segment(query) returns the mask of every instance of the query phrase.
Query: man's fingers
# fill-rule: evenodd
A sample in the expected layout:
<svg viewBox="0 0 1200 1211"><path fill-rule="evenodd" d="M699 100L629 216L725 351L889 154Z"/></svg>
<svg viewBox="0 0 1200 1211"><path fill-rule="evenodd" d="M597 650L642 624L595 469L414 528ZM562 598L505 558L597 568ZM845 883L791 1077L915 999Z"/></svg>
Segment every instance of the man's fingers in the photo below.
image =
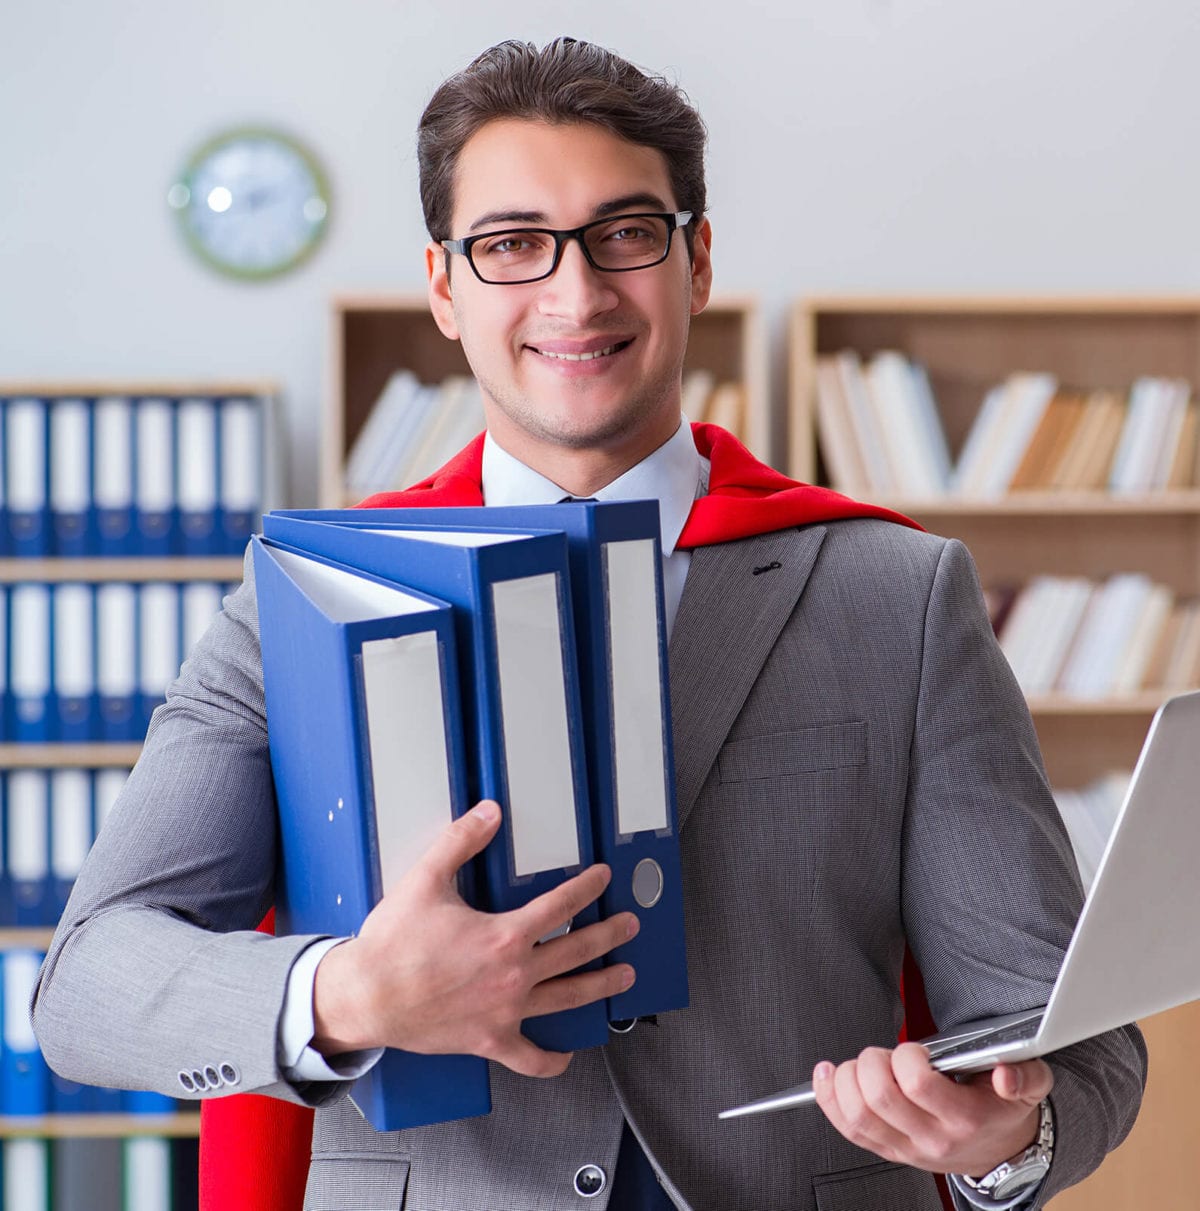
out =
<svg viewBox="0 0 1200 1211"><path fill-rule="evenodd" d="M505 1044L486 1057L502 1064L517 1074L532 1077L549 1078L561 1075L567 1069L573 1054L542 1050L517 1031Z"/></svg>
<svg viewBox="0 0 1200 1211"><path fill-rule="evenodd" d="M611 967L550 979L539 984L531 991L528 1001L530 1017L569 1010L616 995L632 986L635 979L634 969L629 964L618 964Z"/></svg>
<svg viewBox="0 0 1200 1211"><path fill-rule="evenodd" d="M1030 1106L1037 1105L1049 1095L1054 1083L1052 1070L1043 1060L1033 1060L1022 1063L1000 1065L992 1072L992 1088L996 1095L1005 1101L1022 1103Z"/></svg>
<svg viewBox="0 0 1200 1211"><path fill-rule="evenodd" d="M541 982L569 972L605 955L637 934L640 923L632 913L621 913L614 917L549 940L536 947L533 956L533 969L535 982Z"/></svg>
<svg viewBox="0 0 1200 1211"><path fill-rule="evenodd" d="M440 883L453 883L459 869L467 862L481 852L494 837L499 827L501 816L499 805L492 800L484 800L462 816L447 825L425 852L415 869Z"/></svg>
<svg viewBox="0 0 1200 1211"><path fill-rule="evenodd" d="M520 928L531 943L561 928L601 895L610 882L611 874L609 867L598 863L538 897L513 913Z"/></svg>

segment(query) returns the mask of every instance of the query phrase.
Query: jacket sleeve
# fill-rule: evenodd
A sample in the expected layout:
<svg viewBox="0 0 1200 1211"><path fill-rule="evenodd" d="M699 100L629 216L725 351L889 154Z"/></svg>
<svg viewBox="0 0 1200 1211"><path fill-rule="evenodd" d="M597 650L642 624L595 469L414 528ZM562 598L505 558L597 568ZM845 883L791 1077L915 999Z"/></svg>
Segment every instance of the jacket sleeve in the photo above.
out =
<svg viewBox="0 0 1200 1211"><path fill-rule="evenodd" d="M993 635L970 557L961 543L949 541L941 554L928 602L905 820L903 902L906 934L922 972L933 1016L942 1028L979 1018L1044 1005L1049 997L1082 904L1082 890L1069 841L1050 792L1032 722L1019 687ZM1132 1128L1146 1074L1146 1051L1138 1028L1129 1025L1047 1056L1056 1080L1051 1097L1057 1123L1053 1165L1033 1205L1038 1207L1091 1172Z"/></svg>

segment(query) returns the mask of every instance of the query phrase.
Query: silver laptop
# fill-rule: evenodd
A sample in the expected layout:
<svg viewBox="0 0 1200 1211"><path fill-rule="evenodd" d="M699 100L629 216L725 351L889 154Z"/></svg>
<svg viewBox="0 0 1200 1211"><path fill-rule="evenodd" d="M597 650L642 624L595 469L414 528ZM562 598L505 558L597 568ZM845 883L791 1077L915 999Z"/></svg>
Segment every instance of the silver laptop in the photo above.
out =
<svg viewBox="0 0 1200 1211"><path fill-rule="evenodd" d="M1001 1063L1028 1060L1200 997L1200 879L1195 871L1200 848L1200 695L1200 690L1170 698L1156 712L1047 1006L967 1024L924 1040L936 1069L949 1072L980 1072ZM719 1113L723 1119L783 1109L815 1100L810 1082Z"/></svg>

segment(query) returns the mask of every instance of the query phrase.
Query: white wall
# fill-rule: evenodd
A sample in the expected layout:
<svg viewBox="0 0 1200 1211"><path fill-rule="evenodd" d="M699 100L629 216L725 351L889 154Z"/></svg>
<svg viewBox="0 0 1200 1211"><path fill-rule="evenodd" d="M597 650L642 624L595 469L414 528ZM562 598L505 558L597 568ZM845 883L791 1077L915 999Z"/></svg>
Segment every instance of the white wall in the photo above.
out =
<svg viewBox="0 0 1200 1211"><path fill-rule="evenodd" d="M267 377L282 382L288 404L294 502L312 504L326 348L326 299L334 289L420 289L423 245L412 134L419 111L438 81L495 40L571 33L610 45L641 65L675 76L698 105L711 130L710 193L719 289L759 292L770 307L775 364L781 364L784 310L791 297L811 291L1200 291L1197 65L1200 60L1200 9L1190 0L1007 0L737 0L710 17L701 3L606 0L602 3L380 0L3 0L0 20L0 378ZM315 148L333 180L335 206L329 238L311 263L275 283L241 285L215 276L185 250L165 204L165 190L193 146L226 125L250 122L284 126Z"/></svg>

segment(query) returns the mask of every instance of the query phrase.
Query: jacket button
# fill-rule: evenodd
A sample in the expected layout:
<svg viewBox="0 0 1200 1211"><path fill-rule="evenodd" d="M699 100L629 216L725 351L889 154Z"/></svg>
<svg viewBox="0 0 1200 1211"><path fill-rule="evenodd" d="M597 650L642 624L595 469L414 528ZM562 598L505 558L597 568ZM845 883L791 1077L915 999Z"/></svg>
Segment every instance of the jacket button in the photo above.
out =
<svg viewBox="0 0 1200 1211"><path fill-rule="evenodd" d="M195 1083L190 1075L184 1071L178 1073L178 1080L184 1090L191 1092L195 1090Z"/></svg>
<svg viewBox="0 0 1200 1211"><path fill-rule="evenodd" d="M228 1062L221 1064L220 1073L225 1083L231 1085L235 1085L239 1083L240 1079L240 1073L234 1065Z"/></svg>
<svg viewBox="0 0 1200 1211"><path fill-rule="evenodd" d="M574 1176L574 1188L579 1196L585 1198L592 1198L601 1194L607 1186L607 1176L604 1169L594 1164L586 1164L579 1169Z"/></svg>
<svg viewBox="0 0 1200 1211"><path fill-rule="evenodd" d="M207 1066L204 1070L205 1077L209 1087L215 1089L220 1088L223 1083L222 1078L214 1066Z"/></svg>
<svg viewBox="0 0 1200 1211"><path fill-rule="evenodd" d="M191 1078L196 1089L200 1091L204 1091L208 1089L208 1084L203 1072L199 1070L193 1070L191 1074Z"/></svg>

